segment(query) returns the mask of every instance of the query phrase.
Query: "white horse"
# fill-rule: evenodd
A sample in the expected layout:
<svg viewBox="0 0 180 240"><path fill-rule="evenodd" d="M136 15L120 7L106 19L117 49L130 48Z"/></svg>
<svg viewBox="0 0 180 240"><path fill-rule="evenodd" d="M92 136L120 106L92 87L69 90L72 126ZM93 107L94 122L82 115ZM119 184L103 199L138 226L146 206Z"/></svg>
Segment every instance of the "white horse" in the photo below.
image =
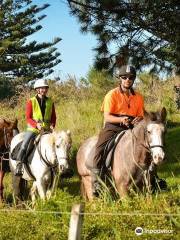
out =
<svg viewBox="0 0 180 240"><path fill-rule="evenodd" d="M64 131L49 133L45 134L41 136L39 141L33 154L31 162L28 164L31 174L27 170L25 166L22 178L28 181L33 180L33 184L31 190L31 197L33 202L35 202L35 195L37 191L41 199L45 200L46 198L50 198L54 189L54 177L52 173L53 172L57 173L68 168L68 154L72 143L70 131ZM13 192L15 199L18 199L20 192L19 184L21 177L14 175L17 163L18 162L11 158L11 154L13 150L17 145L19 143L23 140L25 132L20 133L13 138L11 142L10 153L10 166L12 174L13 186Z"/></svg>

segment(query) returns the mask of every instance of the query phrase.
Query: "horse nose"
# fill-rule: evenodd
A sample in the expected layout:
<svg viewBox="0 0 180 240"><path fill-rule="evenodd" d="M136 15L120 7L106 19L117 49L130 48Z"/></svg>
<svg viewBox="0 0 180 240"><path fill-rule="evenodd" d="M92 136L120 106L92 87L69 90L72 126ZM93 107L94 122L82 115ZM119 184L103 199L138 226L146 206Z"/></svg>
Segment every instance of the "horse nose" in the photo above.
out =
<svg viewBox="0 0 180 240"><path fill-rule="evenodd" d="M65 167L64 165L59 165L59 171L64 171Z"/></svg>
<svg viewBox="0 0 180 240"><path fill-rule="evenodd" d="M165 154L164 153L160 155L158 154L154 155L153 160L154 158L154 163L158 165L162 163L163 162L165 158Z"/></svg>

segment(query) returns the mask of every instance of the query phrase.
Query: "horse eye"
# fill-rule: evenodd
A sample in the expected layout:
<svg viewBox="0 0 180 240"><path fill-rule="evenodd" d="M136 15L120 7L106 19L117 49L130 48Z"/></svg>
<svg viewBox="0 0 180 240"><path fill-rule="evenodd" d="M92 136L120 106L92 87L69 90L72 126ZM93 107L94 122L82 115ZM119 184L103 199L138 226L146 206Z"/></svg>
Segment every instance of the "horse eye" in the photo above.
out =
<svg viewBox="0 0 180 240"><path fill-rule="evenodd" d="M147 133L150 134L152 132L149 130L147 130Z"/></svg>
<svg viewBox="0 0 180 240"><path fill-rule="evenodd" d="M56 148L59 148L61 146L57 145L56 144Z"/></svg>

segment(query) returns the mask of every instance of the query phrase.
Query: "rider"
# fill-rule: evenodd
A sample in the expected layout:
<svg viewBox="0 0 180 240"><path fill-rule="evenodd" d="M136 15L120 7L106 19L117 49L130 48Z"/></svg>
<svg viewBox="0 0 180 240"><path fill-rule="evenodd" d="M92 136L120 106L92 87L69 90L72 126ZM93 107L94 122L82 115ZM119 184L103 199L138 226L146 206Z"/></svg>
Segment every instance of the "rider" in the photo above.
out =
<svg viewBox="0 0 180 240"><path fill-rule="evenodd" d="M95 155L93 163L93 168L91 169L92 183L92 187L93 195L97 197L100 187L98 180L101 174L100 172L102 167L105 165L103 157L104 149L108 141L116 134L126 129L131 128L143 118L144 108L144 101L142 96L138 93L134 91L133 86L136 76L136 71L134 67L129 65L124 65L116 69L115 77L120 80L119 86L113 89L107 93L102 104L101 111L104 112L104 127L99 134L98 141L96 145Z"/></svg>
<svg viewBox="0 0 180 240"><path fill-rule="evenodd" d="M36 81L34 85L34 89L35 89L37 94L33 97L28 100L26 106L26 112L27 130L24 137L23 142L19 151L18 154L17 158L18 162L15 173L16 176L22 176L23 174L22 164L25 160L26 150L31 139L33 139L39 134L41 130L49 131L54 129L56 122L56 114L54 104L50 98L46 96L48 91L49 87L47 83L44 79L40 79Z"/></svg>

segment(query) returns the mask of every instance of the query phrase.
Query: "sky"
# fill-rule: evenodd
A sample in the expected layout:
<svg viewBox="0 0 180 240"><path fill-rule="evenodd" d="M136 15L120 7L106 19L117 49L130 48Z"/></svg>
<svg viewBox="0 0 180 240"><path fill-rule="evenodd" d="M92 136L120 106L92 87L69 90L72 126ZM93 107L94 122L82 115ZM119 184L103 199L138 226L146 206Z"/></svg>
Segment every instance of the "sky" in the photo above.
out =
<svg viewBox="0 0 180 240"><path fill-rule="evenodd" d="M96 46L96 40L94 36L90 34L82 34L80 31L80 24L78 24L77 19L69 14L69 9L65 0L33 0L33 3L39 6L43 5L45 3L49 3L51 6L44 10L40 14L45 14L48 16L39 22L43 28L39 31L31 36L29 40L35 40L39 42L47 41L51 41L55 37L59 37L62 39L56 46L61 55L60 58L62 62L55 67L53 76L57 77L58 76L63 80L69 76L74 76L78 79L82 77L86 77L87 73L89 69L93 64L95 53L92 49Z"/></svg>

